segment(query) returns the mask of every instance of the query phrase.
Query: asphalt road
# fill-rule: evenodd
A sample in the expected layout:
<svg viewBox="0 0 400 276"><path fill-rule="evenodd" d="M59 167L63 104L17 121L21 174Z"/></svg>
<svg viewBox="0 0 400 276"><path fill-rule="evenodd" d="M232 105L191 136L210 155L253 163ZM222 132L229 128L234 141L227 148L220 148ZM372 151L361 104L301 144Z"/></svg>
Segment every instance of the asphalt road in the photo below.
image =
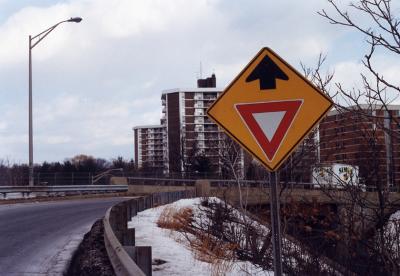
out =
<svg viewBox="0 0 400 276"><path fill-rule="evenodd" d="M93 223L98 219L104 216L105 212L110 207L124 198L103 198L99 199L74 200L51 202L45 202L5 205L0 205L0 276L15 275L21 276L26 275L32 276L41 275L62 275L63 270L73 251L79 244L85 233L89 231Z"/></svg>

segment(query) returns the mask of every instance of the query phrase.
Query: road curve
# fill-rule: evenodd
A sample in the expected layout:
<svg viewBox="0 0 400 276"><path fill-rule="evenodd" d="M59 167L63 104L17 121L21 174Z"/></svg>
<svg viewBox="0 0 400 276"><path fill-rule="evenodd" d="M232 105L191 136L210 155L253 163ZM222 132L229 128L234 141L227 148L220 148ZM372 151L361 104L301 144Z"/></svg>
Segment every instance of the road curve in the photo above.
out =
<svg viewBox="0 0 400 276"><path fill-rule="evenodd" d="M0 275L20 276L27 275L31 276L48 275L62 275L63 270L73 251L79 244L83 236L90 228L95 221L103 216L109 207L124 199L125 198L103 198L99 199L71 200L66 201L27 203L21 204L0 205Z"/></svg>

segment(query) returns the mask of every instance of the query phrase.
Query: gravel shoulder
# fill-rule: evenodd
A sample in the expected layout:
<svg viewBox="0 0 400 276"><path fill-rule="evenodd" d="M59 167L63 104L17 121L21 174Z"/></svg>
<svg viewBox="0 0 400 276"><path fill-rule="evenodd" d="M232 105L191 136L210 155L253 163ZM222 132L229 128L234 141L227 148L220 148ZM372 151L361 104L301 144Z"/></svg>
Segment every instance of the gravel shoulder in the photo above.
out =
<svg viewBox="0 0 400 276"><path fill-rule="evenodd" d="M104 229L102 219L98 219L94 224L90 231L84 236L83 240L74 254L71 260L68 271L63 275L68 276L115 276L112 266L109 260L104 243Z"/></svg>

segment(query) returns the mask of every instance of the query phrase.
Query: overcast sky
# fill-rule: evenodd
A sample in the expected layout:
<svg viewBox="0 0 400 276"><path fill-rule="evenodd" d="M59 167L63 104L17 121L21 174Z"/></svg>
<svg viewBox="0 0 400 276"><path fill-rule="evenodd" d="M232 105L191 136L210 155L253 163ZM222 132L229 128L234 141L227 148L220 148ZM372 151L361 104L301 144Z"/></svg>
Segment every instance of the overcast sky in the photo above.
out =
<svg viewBox="0 0 400 276"><path fill-rule="evenodd" d="M320 52L328 54L327 70L335 71L336 79L351 87L357 80L364 48L363 37L348 29L331 25L316 13L322 9L332 10L324 0L288 0L284 1L266 0L75 0L66 1L46 0L0 0L0 158L19 163L28 162L28 35L35 35L61 20L76 16L83 17L82 23L66 23L61 25L33 49L33 79L34 159L36 163L46 161L60 161L78 154L86 154L108 159L122 156L128 159L133 158L133 126L147 124L158 124L161 113L161 92L165 89L181 87L195 87L201 64L203 77L216 73L218 87L224 88L241 70L262 47L269 46L296 68L300 69L300 62L312 66L316 61ZM398 76L400 69L396 62L382 55L381 63L388 76Z"/></svg>

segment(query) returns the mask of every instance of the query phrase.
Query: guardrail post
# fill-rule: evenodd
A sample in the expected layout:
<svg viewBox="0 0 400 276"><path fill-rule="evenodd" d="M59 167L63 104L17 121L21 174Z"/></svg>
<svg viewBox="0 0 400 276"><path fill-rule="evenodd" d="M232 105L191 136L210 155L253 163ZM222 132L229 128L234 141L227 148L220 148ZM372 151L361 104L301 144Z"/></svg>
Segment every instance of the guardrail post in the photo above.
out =
<svg viewBox="0 0 400 276"><path fill-rule="evenodd" d="M170 203L169 202L169 195L166 191L165 193L163 193L164 200L163 205L166 204Z"/></svg>
<svg viewBox="0 0 400 276"><path fill-rule="evenodd" d="M160 205L162 205L166 204L166 201L165 196L166 196L165 192L161 192L159 196L160 196Z"/></svg>
<svg viewBox="0 0 400 276"><path fill-rule="evenodd" d="M151 276L152 274L152 254L151 247L149 246L141 246L139 247L135 247L136 255L136 262L138 265L147 276Z"/></svg>
<svg viewBox="0 0 400 276"><path fill-rule="evenodd" d="M127 221L126 204L122 203L123 204L118 205L117 211L116 215L117 215L118 228L121 230L125 230L127 227Z"/></svg>
<svg viewBox="0 0 400 276"><path fill-rule="evenodd" d="M127 202L126 206L127 212L127 221L130 221L132 218L132 207L130 203L131 202Z"/></svg>
<svg viewBox="0 0 400 276"><path fill-rule="evenodd" d="M160 195L158 192L156 195L155 193L154 199L154 203L153 201L154 206L158 206L162 204L161 203Z"/></svg>
<svg viewBox="0 0 400 276"><path fill-rule="evenodd" d="M126 204L123 202L118 204L112 208L112 216L110 217L114 217L115 222L114 220L115 233L119 241L123 242L125 236L128 229L127 226L127 212Z"/></svg>
<svg viewBox="0 0 400 276"><path fill-rule="evenodd" d="M151 197L151 207L153 208L156 206L155 203L156 205L155 200L155 194L152 194Z"/></svg>
<svg viewBox="0 0 400 276"><path fill-rule="evenodd" d="M136 211L140 212L144 210L144 199L142 198L140 198L136 201L138 201L138 210Z"/></svg>
<svg viewBox="0 0 400 276"><path fill-rule="evenodd" d="M152 199L151 201L152 197L150 196L146 196L145 199L145 209L149 209L152 208L152 203L151 205L152 201L151 203Z"/></svg>
<svg viewBox="0 0 400 276"><path fill-rule="evenodd" d="M151 246L124 246L125 250L128 254L134 261L137 265L143 272L146 276L152 276L152 255Z"/></svg>
<svg viewBox="0 0 400 276"><path fill-rule="evenodd" d="M132 216L136 216L138 212L138 203L137 199L133 199L135 200L132 200L130 204L131 206Z"/></svg>
<svg viewBox="0 0 400 276"><path fill-rule="evenodd" d="M123 238L122 245L127 246L134 246L135 244L135 229L133 228L128 228L124 233Z"/></svg>

